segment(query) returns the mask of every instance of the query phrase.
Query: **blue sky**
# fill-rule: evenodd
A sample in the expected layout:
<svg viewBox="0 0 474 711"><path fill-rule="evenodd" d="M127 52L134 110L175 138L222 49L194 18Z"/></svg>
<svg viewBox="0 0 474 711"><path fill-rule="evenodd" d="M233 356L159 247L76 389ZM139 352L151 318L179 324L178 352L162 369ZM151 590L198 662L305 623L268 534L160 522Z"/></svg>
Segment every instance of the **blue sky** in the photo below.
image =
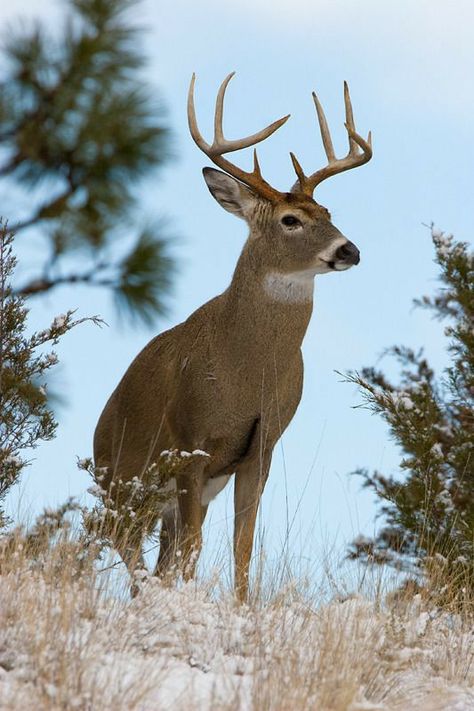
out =
<svg viewBox="0 0 474 711"><path fill-rule="evenodd" d="M151 61L146 75L167 106L176 158L159 176L143 183L143 221L165 213L169 220L178 270L168 316L151 329L131 329L118 322L107 294L65 288L34 304L31 323L39 328L69 308L78 308L81 315L100 313L110 326L102 331L86 324L67 336L58 351L61 362L60 382L70 406L61 413L57 440L41 447L19 490L10 500L11 510L36 511L72 495L83 496L90 482L75 466L75 456L89 456L95 423L105 402L134 355L156 333L180 321L202 303L227 287L246 234L246 225L224 211L211 199L200 172L208 162L188 135L185 105L190 75L197 72L196 105L202 133L210 135L215 91L228 71L238 71L228 91L225 127L229 138L249 134L289 112L292 119L258 151L264 176L278 188L288 190L294 179L288 152L293 150L307 170L315 170L325 160L310 95L316 89L325 109L338 154L346 153L342 84L349 81L357 126L362 134L373 131L374 158L368 165L326 181L317 191L317 200L330 209L335 225L361 249L361 264L347 273L317 277L314 315L304 344L305 386L301 407L276 450L260 519L270 546L278 549L289 516L302 538L311 530L309 555L318 555L328 545L342 551L345 542L360 531L371 533L375 524L375 504L348 473L360 466L396 472L399 456L382 423L367 412L353 409L362 399L351 385L341 383L335 372L374 364L385 347L398 343L425 348L432 362L440 367L445 361L442 328L425 313L412 310L412 297L433 292L437 282L429 231L422 223L432 222L468 242L474 232L472 201L472 139L474 48L471 40L474 6L469 1L407 0L387 4L372 0L292 0L238 0L165 3L147 0L135 19L149 29L144 42ZM0 25L21 14L50 22L61 16L61 4L54 1L17 0L14 7L0 7ZM209 539L221 540L231 514L231 488L214 503L208 527ZM250 155L236 154L242 168L250 165Z"/></svg>

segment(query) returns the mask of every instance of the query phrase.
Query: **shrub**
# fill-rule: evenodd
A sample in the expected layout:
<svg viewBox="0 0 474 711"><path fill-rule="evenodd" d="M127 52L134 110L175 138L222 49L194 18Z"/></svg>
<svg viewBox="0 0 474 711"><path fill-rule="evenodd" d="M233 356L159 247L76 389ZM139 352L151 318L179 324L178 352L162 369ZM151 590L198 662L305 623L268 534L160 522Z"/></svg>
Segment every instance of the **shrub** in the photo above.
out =
<svg viewBox="0 0 474 711"><path fill-rule="evenodd" d="M439 267L441 285L433 297L424 297L415 301L416 306L430 310L436 318L447 321L445 332L450 362L443 372L437 376L422 353L399 345L387 350L400 364L400 377L398 383L391 382L381 370L366 367L359 373L348 373L348 380L358 385L364 395L365 406L382 417L388 425L391 435L402 451L401 477L386 476L378 471L371 473L364 468L355 472L363 477L365 485L375 492L385 523L374 539L359 536L352 544L349 556L366 562L387 563L416 574L427 574L431 579L441 577L451 591L474 592L474 256L467 245L432 227L435 260Z"/></svg>

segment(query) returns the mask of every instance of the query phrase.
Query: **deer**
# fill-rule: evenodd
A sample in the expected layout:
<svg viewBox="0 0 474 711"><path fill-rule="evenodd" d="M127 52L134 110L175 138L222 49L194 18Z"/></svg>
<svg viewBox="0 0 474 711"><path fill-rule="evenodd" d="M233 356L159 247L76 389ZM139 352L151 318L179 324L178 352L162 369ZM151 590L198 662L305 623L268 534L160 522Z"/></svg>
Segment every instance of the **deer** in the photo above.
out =
<svg viewBox="0 0 474 711"><path fill-rule="evenodd" d="M178 450L184 454L172 477L173 499L151 511L146 525L138 516L125 527L116 524L109 529L114 546L131 573L145 568L142 550L145 533L161 523L159 555L153 575L164 577L177 566L186 580L194 577L202 542L202 529L209 504L234 476L234 587L237 601L248 601L250 566L257 512L269 473L273 449L293 417L301 399L303 382L302 342L312 315L314 280L317 275L347 270L360 262L360 250L333 225L327 208L314 201L314 189L327 178L367 163L372 157L371 132L365 140L356 131L348 85L344 83L345 125L350 147L346 156L337 159L323 108L316 94L312 94L327 164L307 176L293 152L289 154L297 179L289 192L280 192L263 178L254 145L268 138L287 122L289 115L244 138L229 140L223 134L224 97L234 72L227 76L218 90L215 109L213 143L207 143L198 129L194 98L196 77L193 73L189 89L187 107L190 135L198 147L217 168L205 167L202 172L209 191L222 208L247 222L249 233L227 289L197 309L185 321L153 338L135 358L106 404L94 434L94 457L104 498L114 483L146 478L163 453ZM224 156L253 146L253 169L247 172Z"/></svg>

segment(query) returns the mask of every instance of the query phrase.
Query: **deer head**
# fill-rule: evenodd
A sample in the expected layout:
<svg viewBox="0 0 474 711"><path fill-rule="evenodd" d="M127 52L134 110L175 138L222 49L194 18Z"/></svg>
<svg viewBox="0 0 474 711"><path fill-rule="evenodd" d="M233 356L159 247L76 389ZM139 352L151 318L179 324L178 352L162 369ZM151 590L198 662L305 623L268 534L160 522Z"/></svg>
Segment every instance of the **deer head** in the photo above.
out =
<svg viewBox="0 0 474 711"><path fill-rule="evenodd" d="M250 227L250 239L255 241L255 251L261 253L261 263L272 286L280 280L313 278L315 274L345 270L358 263L360 258L358 248L344 236L332 223L329 211L312 197L317 185L327 178L368 162L372 156L371 133L365 141L356 131L348 86L344 82L344 94L346 118L345 124L349 141L349 152L344 158L336 158L328 126L323 109L315 93L312 94L318 118L322 140L328 161L327 165L307 176L294 154L290 153L297 180L289 192L281 192L272 187L262 176L256 152L254 149L254 169L248 173L226 159L225 154L255 145L269 137L288 120L289 114L251 136L235 140L227 140L223 134L223 108L226 89L235 73L230 73L222 83L217 96L214 123L214 139L211 145L204 140L198 128L194 104L195 74L191 81L188 98L188 118L191 135L198 146L223 172L210 168L204 168L203 173L210 192L223 208L245 220Z"/></svg>

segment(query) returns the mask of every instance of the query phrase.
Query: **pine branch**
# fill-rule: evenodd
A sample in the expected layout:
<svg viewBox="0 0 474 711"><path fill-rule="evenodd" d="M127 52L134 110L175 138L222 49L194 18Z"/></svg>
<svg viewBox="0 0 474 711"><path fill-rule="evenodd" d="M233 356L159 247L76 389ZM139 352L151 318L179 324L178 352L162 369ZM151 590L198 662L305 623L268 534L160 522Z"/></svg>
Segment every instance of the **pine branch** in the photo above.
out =
<svg viewBox="0 0 474 711"><path fill-rule="evenodd" d="M92 271L80 274L71 274L49 278L44 277L42 278L33 279L23 286L16 289L14 293L19 296L25 297L28 296L36 296L51 290L61 285L74 284L86 284L96 286L103 286L108 287L113 285L112 279L97 279L93 269Z"/></svg>
<svg viewBox="0 0 474 711"><path fill-rule="evenodd" d="M25 204L30 205L36 188L48 181L48 190L56 196L30 209L26 218L12 222L20 232L34 226L52 246L53 261L44 269L44 276L32 279L17 290L19 295L39 296L65 283L107 287L113 292L120 310L148 321L163 310L163 294L169 285L170 261L158 244L146 250L143 242L133 258L117 263L113 257L117 250L116 239L124 224L134 224L139 181L164 163L169 156L169 132L163 121L163 112L143 83L141 72L145 62L141 49L140 30L131 24L127 13L138 6L137 0L70 0L73 13L60 40L52 39L40 24L31 31L9 34L5 54L11 69L0 84L0 143L4 151L4 163L0 168L0 177L7 177L25 190ZM106 252L110 256L99 278L88 271L67 274L67 257L73 250L86 252L97 263Z"/></svg>
<svg viewBox="0 0 474 711"><path fill-rule="evenodd" d="M74 188L71 186L57 197L39 207L32 216L20 222L15 224L14 229L15 234L27 228L32 226L45 219L53 219L60 215L66 207L68 199L74 194Z"/></svg>
<svg viewBox="0 0 474 711"><path fill-rule="evenodd" d="M63 285L81 284L89 286L109 289L113 292L119 311L126 314L135 320L140 319L146 323L150 323L156 313L164 313L166 309L161 295L169 289L174 266L167 254L167 243L158 235L159 228L144 230L137 238L133 247L121 260L113 262L105 254L86 271L49 275L51 265L46 265L42 275L14 289L15 295L23 297L35 297Z"/></svg>

